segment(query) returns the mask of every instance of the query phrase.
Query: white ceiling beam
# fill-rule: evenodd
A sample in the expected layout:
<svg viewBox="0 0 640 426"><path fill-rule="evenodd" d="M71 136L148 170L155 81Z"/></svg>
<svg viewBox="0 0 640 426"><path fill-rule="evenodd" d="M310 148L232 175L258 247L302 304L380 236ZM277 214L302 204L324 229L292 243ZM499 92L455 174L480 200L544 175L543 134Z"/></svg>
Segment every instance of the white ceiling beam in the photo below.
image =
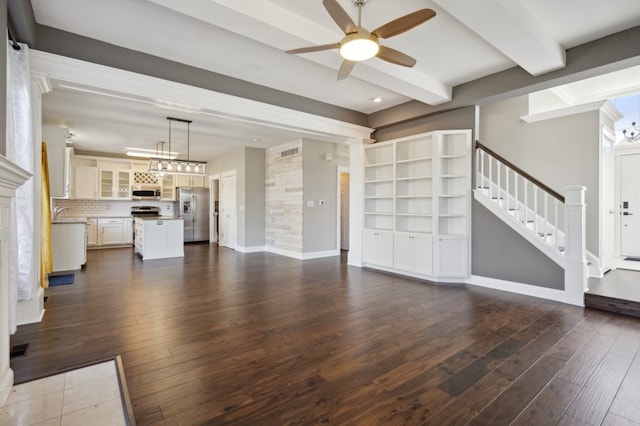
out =
<svg viewBox="0 0 640 426"><path fill-rule="evenodd" d="M535 76L565 67L566 63L565 52L561 45L551 37L542 24L537 20L520 0L484 0L480 1L458 0L433 0L442 8L529 73Z"/></svg>
<svg viewBox="0 0 640 426"><path fill-rule="evenodd" d="M195 0L188 2L176 2L172 0L148 0L157 4L267 45L282 51L299 47L326 44L338 41L344 36L336 26L335 30L330 30L319 24L312 18L306 18L269 1L249 2L233 0ZM437 105L451 100L452 90L451 86L414 69L391 65L374 58L368 61L358 64L352 75L367 82L431 105ZM335 55L313 53L298 56L304 59L338 71L341 60L336 50Z"/></svg>

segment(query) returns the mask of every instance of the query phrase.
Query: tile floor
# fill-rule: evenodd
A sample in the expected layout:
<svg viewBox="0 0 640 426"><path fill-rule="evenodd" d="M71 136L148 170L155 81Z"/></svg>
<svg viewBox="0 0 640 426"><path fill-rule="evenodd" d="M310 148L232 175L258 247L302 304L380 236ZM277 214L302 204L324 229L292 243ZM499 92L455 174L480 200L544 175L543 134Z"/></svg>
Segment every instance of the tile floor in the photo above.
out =
<svg viewBox="0 0 640 426"><path fill-rule="evenodd" d="M102 363L14 386L13 391L4 407L0 407L0 426L55 426L126 425L125 418L118 381L115 360Z"/></svg>

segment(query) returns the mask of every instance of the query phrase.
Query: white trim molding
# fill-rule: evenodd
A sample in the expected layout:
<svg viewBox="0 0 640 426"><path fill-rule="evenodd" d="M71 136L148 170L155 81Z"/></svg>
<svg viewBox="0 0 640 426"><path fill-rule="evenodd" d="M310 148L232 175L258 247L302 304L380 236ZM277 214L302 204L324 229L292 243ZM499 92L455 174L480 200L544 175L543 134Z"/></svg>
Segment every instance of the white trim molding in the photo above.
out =
<svg viewBox="0 0 640 426"><path fill-rule="evenodd" d="M565 296L565 292L562 290L548 288L522 283L514 282L476 275L472 275L471 277L465 280L466 284L514 293L541 298L554 301L566 303Z"/></svg>

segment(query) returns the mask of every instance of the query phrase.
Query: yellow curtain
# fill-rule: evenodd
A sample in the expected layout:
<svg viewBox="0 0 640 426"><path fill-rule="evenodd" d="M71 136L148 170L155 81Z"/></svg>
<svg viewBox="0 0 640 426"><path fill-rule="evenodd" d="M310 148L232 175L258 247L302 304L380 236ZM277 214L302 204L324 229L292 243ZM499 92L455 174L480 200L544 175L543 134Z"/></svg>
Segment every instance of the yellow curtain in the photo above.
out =
<svg viewBox="0 0 640 426"><path fill-rule="evenodd" d="M41 275L41 285L44 289L48 287L48 276L52 271L51 227L51 217L50 194L49 177L46 142L42 142L41 185Z"/></svg>

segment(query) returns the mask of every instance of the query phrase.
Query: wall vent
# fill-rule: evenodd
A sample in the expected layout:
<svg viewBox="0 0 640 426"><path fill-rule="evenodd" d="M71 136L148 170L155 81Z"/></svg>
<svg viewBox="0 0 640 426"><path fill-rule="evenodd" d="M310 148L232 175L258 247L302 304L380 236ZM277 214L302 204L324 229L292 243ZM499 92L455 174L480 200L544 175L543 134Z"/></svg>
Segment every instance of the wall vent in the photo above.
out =
<svg viewBox="0 0 640 426"><path fill-rule="evenodd" d="M291 156L299 153L299 148L294 148L292 149L291 149L284 151L281 152L281 158Z"/></svg>

